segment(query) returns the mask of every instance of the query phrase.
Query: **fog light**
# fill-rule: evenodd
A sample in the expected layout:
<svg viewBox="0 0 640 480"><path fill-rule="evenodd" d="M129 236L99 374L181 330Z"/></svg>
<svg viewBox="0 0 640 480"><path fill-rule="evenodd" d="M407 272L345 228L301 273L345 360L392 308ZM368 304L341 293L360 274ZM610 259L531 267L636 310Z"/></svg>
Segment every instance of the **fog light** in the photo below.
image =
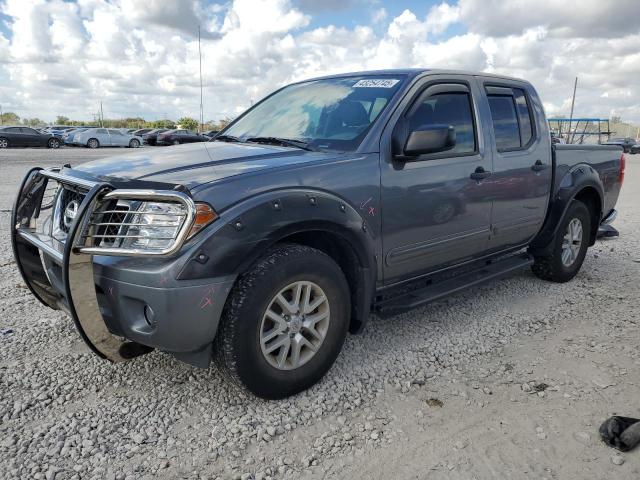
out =
<svg viewBox="0 0 640 480"><path fill-rule="evenodd" d="M156 325L156 321L155 314L153 310L149 305L145 305L144 308L144 315L145 319L148 324L148 325L153 327Z"/></svg>

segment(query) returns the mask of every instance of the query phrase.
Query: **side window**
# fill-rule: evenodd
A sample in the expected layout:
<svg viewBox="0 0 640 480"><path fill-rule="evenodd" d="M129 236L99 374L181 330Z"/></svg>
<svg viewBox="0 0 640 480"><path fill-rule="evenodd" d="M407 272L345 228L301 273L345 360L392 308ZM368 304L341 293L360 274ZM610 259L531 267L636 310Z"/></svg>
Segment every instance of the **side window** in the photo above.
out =
<svg viewBox="0 0 640 480"><path fill-rule="evenodd" d="M383 97L377 97L374 102L370 112L369 117L372 122L376 119L384 107L387 103L387 98Z"/></svg>
<svg viewBox="0 0 640 480"><path fill-rule="evenodd" d="M456 139L456 146L447 152L453 155L470 154L476 152L476 140L470 94L462 92L452 92L450 93L438 93L423 99L419 99L420 104L411 108L412 112L408 118L409 131L434 125L449 125L455 127Z"/></svg>
<svg viewBox="0 0 640 480"><path fill-rule="evenodd" d="M109 132L109 134L114 135L119 135L117 136L121 135L121 132L117 130L114 130L110 129Z"/></svg>
<svg viewBox="0 0 640 480"><path fill-rule="evenodd" d="M528 104L527 98L524 91L521 89L515 88L513 89L517 110L520 128L521 146L525 146L529 143L533 136L533 131L531 110Z"/></svg>
<svg viewBox="0 0 640 480"><path fill-rule="evenodd" d="M488 95L489 104L491 112L493 127L498 151L520 148L521 146L520 133L516 111L515 98L510 95Z"/></svg>
<svg viewBox="0 0 640 480"><path fill-rule="evenodd" d="M6 129L7 132L16 133L22 133L22 132L21 128L17 127L11 127Z"/></svg>
<svg viewBox="0 0 640 480"><path fill-rule="evenodd" d="M107 132L107 130L105 129L97 129L96 133L99 134L106 134Z"/></svg>

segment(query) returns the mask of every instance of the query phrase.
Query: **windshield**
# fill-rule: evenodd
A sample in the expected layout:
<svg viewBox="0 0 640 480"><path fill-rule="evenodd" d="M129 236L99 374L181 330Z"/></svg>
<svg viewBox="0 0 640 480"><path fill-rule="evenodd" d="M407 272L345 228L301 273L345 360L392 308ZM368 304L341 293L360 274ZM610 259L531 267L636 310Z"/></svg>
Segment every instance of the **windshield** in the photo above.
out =
<svg viewBox="0 0 640 480"><path fill-rule="evenodd" d="M345 77L312 81L291 85L277 92L260 103L221 133L223 136L234 137L242 141L258 137L273 137L301 141L315 148L348 151L356 149L373 123L383 110L404 80L404 75L388 76Z"/></svg>

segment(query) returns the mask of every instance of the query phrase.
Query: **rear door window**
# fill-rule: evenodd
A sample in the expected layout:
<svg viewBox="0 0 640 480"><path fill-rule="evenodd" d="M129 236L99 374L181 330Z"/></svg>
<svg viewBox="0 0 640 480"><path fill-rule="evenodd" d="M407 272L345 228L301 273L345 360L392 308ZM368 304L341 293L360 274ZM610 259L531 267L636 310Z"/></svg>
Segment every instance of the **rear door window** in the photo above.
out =
<svg viewBox="0 0 640 480"><path fill-rule="evenodd" d="M532 118L531 112L528 103L527 98L523 90L515 88L513 90L516 104L520 129L521 145L523 147L527 145L534 136Z"/></svg>
<svg viewBox="0 0 640 480"><path fill-rule="evenodd" d="M524 90L519 88L487 86L487 96L491 113L497 151L506 151L526 149L535 137L535 127L530 102Z"/></svg>
<svg viewBox="0 0 640 480"><path fill-rule="evenodd" d="M497 149L501 151L521 148L521 143L520 132L516 110L516 106L514 97L510 95L489 95L488 97Z"/></svg>

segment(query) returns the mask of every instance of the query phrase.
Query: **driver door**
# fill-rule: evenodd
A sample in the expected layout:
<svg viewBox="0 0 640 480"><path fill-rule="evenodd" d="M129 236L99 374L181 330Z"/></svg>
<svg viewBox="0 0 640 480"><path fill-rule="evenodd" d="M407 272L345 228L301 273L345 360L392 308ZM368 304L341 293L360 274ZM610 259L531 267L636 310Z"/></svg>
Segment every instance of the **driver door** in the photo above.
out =
<svg viewBox="0 0 640 480"><path fill-rule="evenodd" d="M389 284L460 263L483 253L487 247L492 203L483 179L489 176L492 168L491 152L485 152L486 141L478 123L477 85L463 78L449 77L440 81L431 76L409 94L410 100L403 100L405 107L395 114L383 136L391 139L387 147L384 140L381 150L382 226L385 283ZM454 148L443 152L419 155L412 158L403 157L403 148L410 133L417 129L442 125L455 127L456 141Z"/></svg>

